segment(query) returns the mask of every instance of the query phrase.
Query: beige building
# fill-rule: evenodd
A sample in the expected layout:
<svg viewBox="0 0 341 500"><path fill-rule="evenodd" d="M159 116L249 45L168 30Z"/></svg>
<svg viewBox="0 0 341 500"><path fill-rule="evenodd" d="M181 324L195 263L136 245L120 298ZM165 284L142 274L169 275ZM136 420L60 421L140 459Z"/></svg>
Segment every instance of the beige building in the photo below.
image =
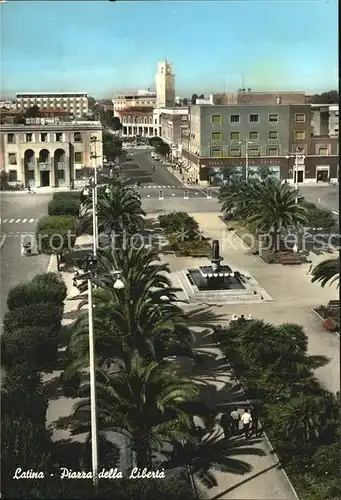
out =
<svg viewBox="0 0 341 500"><path fill-rule="evenodd" d="M153 108L156 106L156 92L149 90L140 90L133 92L118 93L112 101L113 105L114 116L119 117L121 111L135 107L142 108L140 107Z"/></svg>
<svg viewBox="0 0 341 500"><path fill-rule="evenodd" d="M83 176L83 167L92 167L102 165L102 127L100 122L64 122L66 123L50 124L46 125L38 124L32 125L6 124L1 127L0 136L0 169L8 172L10 183L14 184L18 183L35 187L73 187L75 182Z"/></svg>
<svg viewBox="0 0 341 500"><path fill-rule="evenodd" d="M161 138L167 143L171 146L177 146L181 144L182 132L188 128L188 117L189 109L185 107L179 107L175 108L164 108L160 110L161 112L160 116L161 118L160 125L161 123Z"/></svg>
<svg viewBox="0 0 341 500"><path fill-rule="evenodd" d="M49 109L54 109L68 112L78 118L88 113L88 95L84 92L58 92L44 93L41 92L37 93L16 93L16 109L19 111L26 112L29 107L38 106L42 112Z"/></svg>
<svg viewBox="0 0 341 500"><path fill-rule="evenodd" d="M175 76L172 70L172 65L166 61L158 62L158 69L155 77L156 89L156 94L157 98L156 103L157 108L162 108L167 107L172 108L175 104Z"/></svg>

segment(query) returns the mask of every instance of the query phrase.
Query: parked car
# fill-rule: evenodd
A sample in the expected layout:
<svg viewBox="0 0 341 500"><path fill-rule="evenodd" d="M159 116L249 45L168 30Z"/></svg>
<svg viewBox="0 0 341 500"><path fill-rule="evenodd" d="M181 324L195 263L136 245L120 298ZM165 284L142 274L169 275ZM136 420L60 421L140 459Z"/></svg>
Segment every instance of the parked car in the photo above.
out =
<svg viewBox="0 0 341 500"><path fill-rule="evenodd" d="M155 155L154 158L154 159L158 161L162 158L158 155Z"/></svg>

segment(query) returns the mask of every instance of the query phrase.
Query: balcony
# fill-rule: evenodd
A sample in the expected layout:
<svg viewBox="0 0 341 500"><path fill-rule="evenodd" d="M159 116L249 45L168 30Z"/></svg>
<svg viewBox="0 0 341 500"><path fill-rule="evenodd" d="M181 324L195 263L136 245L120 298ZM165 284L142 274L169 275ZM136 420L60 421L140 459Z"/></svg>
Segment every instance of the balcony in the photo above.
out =
<svg viewBox="0 0 341 500"><path fill-rule="evenodd" d="M38 162L38 166L39 170L43 171L47 171L51 170L52 166L52 162L50 161L46 162Z"/></svg>
<svg viewBox="0 0 341 500"><path fill-rule="evenodd" d="M276 146L280 144L280 141L277 139L268 139L267 143L269 144L267 145L274 145Z"/></svg>
<svg viewBox="0 0 341 500"><path fill-rule="evenodd" d="M220 146L227 145L227 141L222 139L220 140L211 140L210 143L211 146Z"/></svg>

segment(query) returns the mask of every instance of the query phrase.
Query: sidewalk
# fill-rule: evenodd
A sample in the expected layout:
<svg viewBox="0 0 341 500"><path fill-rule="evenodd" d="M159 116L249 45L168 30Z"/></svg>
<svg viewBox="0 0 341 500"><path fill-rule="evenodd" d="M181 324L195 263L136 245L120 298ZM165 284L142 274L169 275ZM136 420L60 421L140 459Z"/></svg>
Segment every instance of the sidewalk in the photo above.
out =
<svg viewBox="0 0 341 500"><path fill-rule="evenodd" d="M200 498L228 500L299 500L296 493L284 470L279 467L279 461L265 435L246 440L243 436L230 438L226 446L234 445L230 457L244 461L252 467L251 471L241 476L230 472L212 471L219 485L210 489L206 488L196 479L196 484L201 493ZM204 370L199 368L200 372L195 373L190 362L182 361L181 368L189 378L193 377L201 386L201 400L211 409L218 412L216 418L216 428L221 430L221 438L223 439L222 429L219 424L222 413L226 411L229 413L236 406L242 414L243 409L250 406L250 402L245 397L237 382L233 380L231 372L220 349L216 343L211 331L196 327L197 347L201 354L211 356L204 363ZM243 447L251 447L258 451L258 455L243 455ZM240 448L241 453L237 454Z"/></svg>

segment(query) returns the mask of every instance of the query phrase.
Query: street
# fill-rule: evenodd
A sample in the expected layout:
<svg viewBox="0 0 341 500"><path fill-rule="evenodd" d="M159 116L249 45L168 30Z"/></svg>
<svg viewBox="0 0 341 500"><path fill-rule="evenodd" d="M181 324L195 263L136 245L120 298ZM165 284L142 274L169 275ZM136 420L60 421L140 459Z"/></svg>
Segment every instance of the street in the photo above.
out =
<svg viewBox="0 0 341 500"><path fill-rule="evenodd" d="M20 192L11 192L0 194L1 212L0 228L1 276L1 287L0 304L1 318L0 333L2 333L3 321L3 317L7 309L6 301L8 293L12 288L20 282L32 279L36 274L46 271L50 257L45 255L37 255L34 251L32 256L26 257L21 257L21 240L23 235L35 233L37 220L42 216L47 214L47 205L52 197L52 193L39 195Z"/></svg>
<svg viewBox="0 0 341 500"><path fill-rule="evenodd" d="M299 188L303 196L309 201L316 204L317 208L326 209L332 211L335 215L339 215L339 186L329 185L331 186L303 186Z"/></svg>

